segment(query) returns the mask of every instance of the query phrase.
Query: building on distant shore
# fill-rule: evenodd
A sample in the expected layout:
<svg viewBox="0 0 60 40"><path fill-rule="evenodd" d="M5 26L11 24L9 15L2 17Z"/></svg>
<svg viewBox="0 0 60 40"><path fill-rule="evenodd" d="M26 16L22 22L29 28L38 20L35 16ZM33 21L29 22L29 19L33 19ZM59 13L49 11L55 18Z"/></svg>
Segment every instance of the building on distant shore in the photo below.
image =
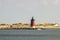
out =
<svg viewBox="0 0 60 40"><path fill-rule="evenodd" d="M6 28L10 28L10 25L8 24L0 24L0 29L1 29L4 28L2 29Z"/></svg>
<svg viewBox="0 0 60 40"><path fill-rule="evenodd" d="M32 24L30 24L32 28L35 28L35 21L33 17L32 16L31 23Z"/></svg>

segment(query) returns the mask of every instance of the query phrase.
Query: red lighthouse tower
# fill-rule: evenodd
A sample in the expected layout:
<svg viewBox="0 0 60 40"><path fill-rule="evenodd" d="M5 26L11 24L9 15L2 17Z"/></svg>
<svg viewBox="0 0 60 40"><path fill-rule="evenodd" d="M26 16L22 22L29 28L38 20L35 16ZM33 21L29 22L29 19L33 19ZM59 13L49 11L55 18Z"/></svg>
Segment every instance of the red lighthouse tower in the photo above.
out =
<svg viewBox="0 0 60 40"><path fill-rule="evenodd" d="M34 28L35 28L35 21L33 17L32 16L31 23L31 27Z"/></svg>

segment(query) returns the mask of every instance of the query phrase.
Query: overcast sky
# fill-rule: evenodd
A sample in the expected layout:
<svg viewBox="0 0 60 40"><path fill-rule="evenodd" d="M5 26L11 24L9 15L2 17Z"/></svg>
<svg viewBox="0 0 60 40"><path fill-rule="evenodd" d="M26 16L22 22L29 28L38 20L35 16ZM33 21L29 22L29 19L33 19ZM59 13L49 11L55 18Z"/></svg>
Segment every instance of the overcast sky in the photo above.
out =
<svg viewBox="0 0 60 40"><path fill-rule="evenodd" d="M0 0L0 23L30 23L30 20L32 16L35 18L35 22L38 23L60 23L60 0Z"/></svg>

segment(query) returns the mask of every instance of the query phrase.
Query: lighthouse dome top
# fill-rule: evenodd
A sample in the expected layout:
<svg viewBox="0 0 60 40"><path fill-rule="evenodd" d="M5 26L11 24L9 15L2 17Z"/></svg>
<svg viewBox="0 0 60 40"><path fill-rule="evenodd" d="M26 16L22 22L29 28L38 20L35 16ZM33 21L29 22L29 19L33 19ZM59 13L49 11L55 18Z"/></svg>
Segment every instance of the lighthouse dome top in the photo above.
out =
<svg viewBox="0 0 60 40"><path fill-rule="evenodd" d="M31 20L34 21L34 17L33 16Z"/></svg>

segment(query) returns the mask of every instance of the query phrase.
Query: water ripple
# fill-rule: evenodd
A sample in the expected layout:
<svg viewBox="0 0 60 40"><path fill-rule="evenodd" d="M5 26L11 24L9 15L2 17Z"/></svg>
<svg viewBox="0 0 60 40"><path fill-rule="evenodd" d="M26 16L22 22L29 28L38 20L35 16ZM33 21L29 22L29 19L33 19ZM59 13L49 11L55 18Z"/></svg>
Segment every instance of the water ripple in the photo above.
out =
<svg viewBox="0 0 60 40"><path fill-rule="evenodd" d="M60 37L60 35L49 35L45 34L41 35L31 34L0 34L0 37Z"/></svg>

